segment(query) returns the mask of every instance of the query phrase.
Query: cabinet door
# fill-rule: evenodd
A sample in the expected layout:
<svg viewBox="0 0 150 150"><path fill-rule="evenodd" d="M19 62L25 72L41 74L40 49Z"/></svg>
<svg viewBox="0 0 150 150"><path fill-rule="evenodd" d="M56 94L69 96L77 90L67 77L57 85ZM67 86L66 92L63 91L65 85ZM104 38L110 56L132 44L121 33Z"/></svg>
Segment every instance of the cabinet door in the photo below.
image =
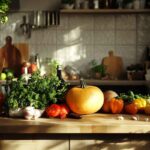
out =
<svg viewBox="0 0 150 150"><path fill-rule="evenodd" d="M136 149L143 150L141 149L145 150L149 150L150 144L150 142L148 141L138 141L136 140L132 141L131 139L131 141L127 139L121 139L119 140L109 140L105 141L101 140L71 140L70 145L70 149L73 150L134 150Z"/></svg>
<svg viewBox="0 0 150 150"><path fill-rule="evenodd" d="M0 150L69 150L69 140L1 140L0 143Z"/></svg>

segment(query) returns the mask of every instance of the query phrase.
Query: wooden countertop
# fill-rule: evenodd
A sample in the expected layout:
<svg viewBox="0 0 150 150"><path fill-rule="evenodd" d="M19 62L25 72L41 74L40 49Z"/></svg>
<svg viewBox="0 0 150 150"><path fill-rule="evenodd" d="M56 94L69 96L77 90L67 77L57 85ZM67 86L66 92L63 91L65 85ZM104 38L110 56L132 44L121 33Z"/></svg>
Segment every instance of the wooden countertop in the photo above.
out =
<svg viewBox="0 0 150 150"><path fill-rule="evenodd" d="M61 134L65 133L69 134L76 133L80 134L84 133L135 133L133 134L140 133L150 133L150 116L142 115L137 115L135 116L139 119L134 121L131 115L122 115L106 114L102 114L98 113L96 114L88 115L84 115L82 119L72 119L68 118L64 119L54 118L40 118L36 120L29 120L14 118L6 118L0 117L0 133L3 134L13 133L17 134L28 133L44 133ZM124 120L120 120L123 116Z"/></svg>

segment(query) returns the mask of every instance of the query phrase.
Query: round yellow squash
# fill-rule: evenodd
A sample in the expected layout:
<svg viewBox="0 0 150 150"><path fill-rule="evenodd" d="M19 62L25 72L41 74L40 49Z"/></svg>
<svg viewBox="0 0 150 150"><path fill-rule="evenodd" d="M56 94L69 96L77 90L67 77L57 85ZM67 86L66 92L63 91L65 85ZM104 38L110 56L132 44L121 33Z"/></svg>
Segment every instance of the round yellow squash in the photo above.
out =
<svg viewBox="0 0 150 150"><path fill-rule="evenodd" d="M67 93L66 97L66 101L71 110L75 113L80 114L91 114L96 112L101 109L102 106L104 102L104 97L103 93L98 87L94 86L85 86L84 82L82 80L81 82L81 87L74 87L70 89Z"/></svg>

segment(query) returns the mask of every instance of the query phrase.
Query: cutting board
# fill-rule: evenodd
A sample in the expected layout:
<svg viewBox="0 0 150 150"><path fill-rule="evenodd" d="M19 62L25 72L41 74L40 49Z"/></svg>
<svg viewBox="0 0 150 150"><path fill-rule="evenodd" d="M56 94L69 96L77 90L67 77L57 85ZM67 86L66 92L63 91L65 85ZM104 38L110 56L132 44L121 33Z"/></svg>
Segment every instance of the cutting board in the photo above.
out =
<svg viewBox="0 0 150 150"><path fill-rule="evenodd" d="M29 48L27 43L15 43L14 45L20 52L20 54L12 53L11 53L13 50L10 49L10 54L9 52L8 55L7 52L5 48L6 48L5 46L0 49L0 72L1 72L3 68L7 68L8 67L14 70L17 70L14 72L18 72L17 68L18 69L17 65L18 66L21 66L19 65L25 61L28 61L29 59ZM5 51L6 53L4 54L6 54L8 58L8 61L5 60L3 56L3 52ZM16 67L15 68L13 64L15 64ZM14 57L16 56L19 58ZM21 58L20 56L21 55Z"/></svg>
<svg viewBox="0 0 150 150"><path fill-rule="evenodd" d="M21 54L21 58L22 62L28 61L29 59L29 47L27 43L15 43L13 44L17 47Z"/></svg>
<svg viewBox="0 0 150 150"><path fill-rule="evenodd" d="M121 57L117 56L115 56L113 51L109 51L108 56L103 58L102 63L106 68L106 73L111 76L109 77L112 79L120 79L123 72L123 62Z"/></svg>

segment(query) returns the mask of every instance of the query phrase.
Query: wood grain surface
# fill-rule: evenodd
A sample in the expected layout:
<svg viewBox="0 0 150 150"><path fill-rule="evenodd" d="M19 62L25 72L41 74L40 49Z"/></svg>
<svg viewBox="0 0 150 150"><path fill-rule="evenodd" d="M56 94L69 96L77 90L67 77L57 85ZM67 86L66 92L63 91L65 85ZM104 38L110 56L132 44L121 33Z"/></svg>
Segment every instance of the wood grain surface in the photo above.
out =
<svg viewBox="0 0 150 150"><path fill-rule="evenodd" d="M68 119L50 118L40 118L36 120L29 120L13 118L0 118L0 133L52 133L150 133L150 116L143 115L139 115L135 116L138 120L134 120L133 116L130 115L124 115L104 114L99 113L95 114L89 115L84 115L82 119L74 119L66 118ZM123 116L123 121L122 119Z"/></svg>
<svg viewBox="0 0 150 150"><path fill-rule="evenodd" d="M123 61L121 57L114 55L114 52L113 51L109 51L109 55L108 56L103 58L102 63L106 68L106 73L109 74L112 79L120 79L123 72Z"/></svg>

